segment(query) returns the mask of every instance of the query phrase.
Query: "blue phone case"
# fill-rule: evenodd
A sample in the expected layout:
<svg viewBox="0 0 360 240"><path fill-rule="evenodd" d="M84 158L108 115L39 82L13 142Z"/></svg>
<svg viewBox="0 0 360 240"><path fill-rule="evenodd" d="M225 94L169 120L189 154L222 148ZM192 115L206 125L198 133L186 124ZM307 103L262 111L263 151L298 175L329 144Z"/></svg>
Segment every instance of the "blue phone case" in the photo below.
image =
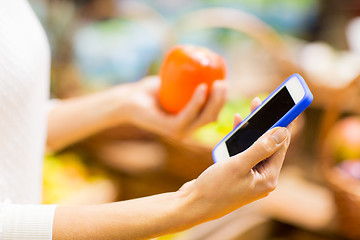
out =
<svg viewBox="0 0 360 240"><path fill-rule="evenodd" d="M296 73L289 77L270 94L256 109L263 106L266 101L270 98L281 88L292 78L295 77L299 80L305 92L305 94L303 98L294 106L279 120L271 127L268 129L271 129L275 127L286 127L310 105L313 100L313 96L305 81L302 77L302 76ZM230 135L236 130L234 129L223 138L214 148L215 149ZM214 151L213 149L212 154L214 162L217 162L214 155ZM250 114L242 121L247 121L251 114Z"/></svg>

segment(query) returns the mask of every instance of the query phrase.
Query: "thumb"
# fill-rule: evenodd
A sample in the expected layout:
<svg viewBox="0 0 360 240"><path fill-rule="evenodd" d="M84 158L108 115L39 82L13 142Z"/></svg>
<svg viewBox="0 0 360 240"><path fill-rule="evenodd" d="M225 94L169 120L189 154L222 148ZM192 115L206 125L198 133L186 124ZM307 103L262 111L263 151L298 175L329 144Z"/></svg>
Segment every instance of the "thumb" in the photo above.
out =
<svg viewBox="0 0 360 240"><path fill-rule="evenodd" d="M250 169L260 162L264 160L274 154L284 144L286 139L290 136L289 132L287 128L281 127L271 129L262 136L251 146L248 149L241 153L242 157L240 158L244 159L242 164Z"/></svg>

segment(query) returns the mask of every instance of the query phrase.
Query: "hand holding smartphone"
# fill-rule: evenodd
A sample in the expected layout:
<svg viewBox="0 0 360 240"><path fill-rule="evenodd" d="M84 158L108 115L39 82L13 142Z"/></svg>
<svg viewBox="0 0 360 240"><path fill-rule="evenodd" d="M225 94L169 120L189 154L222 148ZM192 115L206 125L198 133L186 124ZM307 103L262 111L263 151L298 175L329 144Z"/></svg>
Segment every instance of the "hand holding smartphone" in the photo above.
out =
<svg viewBox="0 0 360 240"><path fill-rule="evenodd" d="M217 144L213 150L213 160L216 162L221 161L237 154L245 150L249 147L261 136L270 129L276 127L286 127L310 105L313 99L313 96L306 83L302 77L298 74L293 74L268 96L262 103L222 140Z"/></svg>

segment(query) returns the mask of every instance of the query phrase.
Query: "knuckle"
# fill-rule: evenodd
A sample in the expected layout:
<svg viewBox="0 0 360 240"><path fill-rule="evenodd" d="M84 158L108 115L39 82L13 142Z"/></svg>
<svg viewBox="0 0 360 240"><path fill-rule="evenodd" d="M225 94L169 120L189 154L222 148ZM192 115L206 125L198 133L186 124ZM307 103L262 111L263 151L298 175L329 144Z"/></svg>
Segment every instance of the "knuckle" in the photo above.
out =
<svg viewBox="0 0 360 240"><path fill-rule="evenodd" d="M269 196L270 192L267 192L263 194L260 196L260 198L264 198L268 196Z"/></svg>
<svg viewBox="0 0 360 240"><path fill-rule="evenodd" d="M226 163L228 167L228 171L229 175L233 176L237 176L242 175L246 172L246 170L243 165L240 161L238 161L236 156L232 156Z"/></svg>
<svg viewBox="0 0 360 240"><path fill-rule="evenodd" d="M285 146L287 149L289 147L290 143L290 139L289 137L286 141Z"/></svg>
<svg viewBox="0 0 360 240"><path fill-rule="evenodd" d="M266 197L270 195L270 192L268 192L264 194L264 197Z"/></svg>
<svg viewBox="0 0 360 240"><path fill-rule="evenodd" d="M252 181L248 184L248 188L249 188L251 192L255 192L256 189L259 184L257 181Z"/></svg>
<svg viewBox="0 0 360 240"><path fill-rule="evenodd" d="M205 124L215 122L217 120L217 116L214 114L211 115L206 117L203 122Z"/></svg>
<svg viewBox="0 0 360 240"><path fill-rule="evenodd" d="M210 122L213 122L218 121L219 115L219 113L215 113L217 114L213 114L210 120L212 121Z"/></svg>
<svg viewBox="0 0 360 240"><path fill-rule="evenodd" d="M215 121L217 120L217 115L213 113L210 113L205 110L204 110L199 117L196 122L197 124L201 126Z"/></svg>
<svg viewBox="0 0 360 240"><path fill-rule="evenodd" d="M273 141L268 138L264 138L262 142L261 140L261 148L267 153L271 153L273 151L274 147L275 146Z"/></svg>
<svg viewBox="0 0 360 240"><path fill-rule="evenodd" d="M276 178L272 178L274 179L269 179L271 180L267 181L266 187L266 191L270 193L271 192L275 190L277 186L277 180Z"/></svg>
<svg viewBox="0 0 360 240"><path fill-rule="evenodd" d="M172 133L172 136L174 140L179 140L180 141L183 137L183 133L179 131L176 131Z"/></svg>
<svg viewBox="0 0 360 240"><path fill-rule="evenodd" d="M168 128L168 132L171 137L175 139L181 139L182 133L182 132L181 128L177 127L171 127L173 128Z"/></svg>
<svg viewBox="0 0 360 240"><path fill-rule="evenodd" d="M236 156L231 156L233 157L230 157L226 164L229 166L229 170L228 168L229 174L239 174L239 170L241 170L241 165L237 160Z"/></svg>
<svg viewBox="0 0 360 240"><path fill-rule="evenodd" d="M276 188L276 184L269 184L268 189L268 191L269 193L274 191Z"/></svg>

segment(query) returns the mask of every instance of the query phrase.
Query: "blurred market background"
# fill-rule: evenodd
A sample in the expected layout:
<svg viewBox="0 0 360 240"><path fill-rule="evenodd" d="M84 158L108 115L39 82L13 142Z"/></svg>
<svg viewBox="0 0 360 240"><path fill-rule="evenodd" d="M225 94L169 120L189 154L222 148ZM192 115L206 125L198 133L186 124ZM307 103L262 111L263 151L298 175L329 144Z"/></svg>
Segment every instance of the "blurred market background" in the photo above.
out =
<svg viewBox="0 0 360 240"><path fill-rule="evenodd" d="M287 156L277 189L267 198L249 205L221 219L198 226L190 230L158 239L194 240L199 239L245 240L282 239L360 239L360 108L359 104L360 46L360 2L355 0L155 0L29 0L40 19L48 35L52 52L52 74L51 93L53 98L63 99L101 90L119 84L137 81L147 75L156 74L166 49L177 43L202 45L224 56L228 65L229 99L217 122L201 128L182 142L176 142L130 126L122 126L95 135L56 154L48 154L45 158L44 191L44 203L75 204L94 204L129 199L169 191L176 191L184 182L194 179L205 169L212 164L211 149L231 129L233 114L238 111L244 116L248 115L250 101L255 95L263 98L292 73L298 72L305 78L314 94L314 102L297 121L291 146Z"/></svg>

